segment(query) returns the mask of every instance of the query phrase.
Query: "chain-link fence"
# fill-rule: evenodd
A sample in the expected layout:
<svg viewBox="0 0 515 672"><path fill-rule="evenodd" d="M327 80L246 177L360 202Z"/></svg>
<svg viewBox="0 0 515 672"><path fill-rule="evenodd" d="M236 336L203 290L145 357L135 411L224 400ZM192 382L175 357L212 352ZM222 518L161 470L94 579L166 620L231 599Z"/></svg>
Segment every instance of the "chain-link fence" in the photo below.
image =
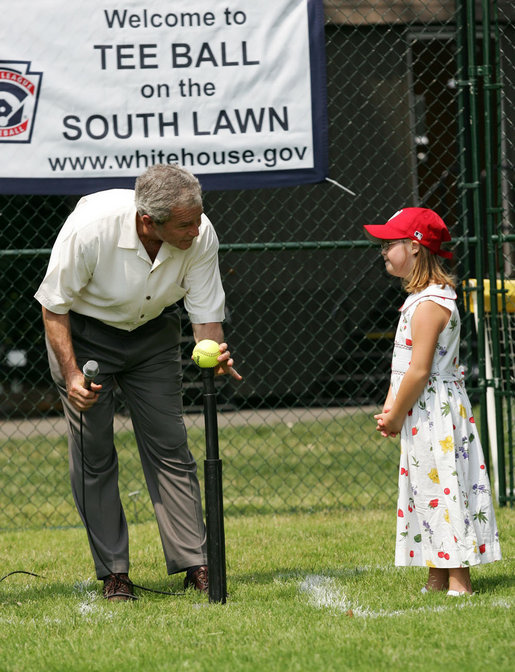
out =
<svg viewBox="0 0 515 672"><path fill-rule="evenodd" d="M445 219L456 242L453 269L460 280L488 277L500 279L500 298L506 281L513 277L513 156L515 149L515 11L512 3L433 0L396 2L327 0L325 4L329 133L330 181L312 186L205 193L205 208L221 239L220 264L227 296L226 335L244 382L218 381L220 451L224 466L225 508L228 515L256 511L307 511L336 507L391 506L396 496L397 444L377 438L372 414L387 392L393 335L402 294L399 284L386 275L379 254L362 237L362 224L383 222L403 205L432 207ZM44 273L52 243L62 223L77 201L75 197L1 196L1 280L0 351L0 491L3 528L38 525L61 526L78 524L68 481L65 430L55 390L49 377L39 306L32 297ZM471 395L480 406L481 426L487 426L486 389L493 389L500 427L503 476L501 502L513 499L512 416L513 363L502 346L492 358L493 374L485 368L485 334L464 310L463 350ZM119 397L115 441L120 455L120 488L129 520L146 520L152 512L122 396ZM204 449L201 378L189 359L193 337L184 323L184 400L191 447L202 469ZM509 344L513 317L501 303L496 319ZM481 320L485 309L480 295L478 309Z"/></svg>

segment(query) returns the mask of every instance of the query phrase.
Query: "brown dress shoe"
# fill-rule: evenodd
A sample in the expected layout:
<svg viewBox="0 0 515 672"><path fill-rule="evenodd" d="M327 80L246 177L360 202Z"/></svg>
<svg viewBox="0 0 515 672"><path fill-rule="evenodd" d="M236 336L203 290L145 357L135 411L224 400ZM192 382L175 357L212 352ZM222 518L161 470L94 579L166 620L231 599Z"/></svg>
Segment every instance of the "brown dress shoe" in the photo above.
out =
<svg viewBox="0 0 515 672"><path fill-rule="evenodd" d="M134 600L138 598L134 595L133 585L127 574L121 573L111 574L105 577L104 578L103 597L111 601L121 601Z"/></svg>
<svg viewBox="0 0 515 672"><path fill-rule="evenodd" d="M193 572L188 572L184 581L184 589L191 587L201 592L208 593L208 567L204 565L197 567Z"/></svg>

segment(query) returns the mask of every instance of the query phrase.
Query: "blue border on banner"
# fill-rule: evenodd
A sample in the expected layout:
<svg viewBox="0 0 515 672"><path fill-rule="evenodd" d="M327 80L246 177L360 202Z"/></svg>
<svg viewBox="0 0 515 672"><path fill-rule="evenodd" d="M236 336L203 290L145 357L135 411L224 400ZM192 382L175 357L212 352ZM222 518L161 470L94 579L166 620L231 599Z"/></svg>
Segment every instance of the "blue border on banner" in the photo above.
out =
<svg viewBox="0 0 515 672"><path fill-rule="evenodd" d="M322 182L328 174L328 131L325 41L323 0L307 0L311 80L312 122L314 167L310 169L244 172L236 173L210 173L197 175L204 191L283 187ZM85 194L112 188L133 188L137 175L130 177L66 178L0 178L0 194L60 195Z"/></svg>

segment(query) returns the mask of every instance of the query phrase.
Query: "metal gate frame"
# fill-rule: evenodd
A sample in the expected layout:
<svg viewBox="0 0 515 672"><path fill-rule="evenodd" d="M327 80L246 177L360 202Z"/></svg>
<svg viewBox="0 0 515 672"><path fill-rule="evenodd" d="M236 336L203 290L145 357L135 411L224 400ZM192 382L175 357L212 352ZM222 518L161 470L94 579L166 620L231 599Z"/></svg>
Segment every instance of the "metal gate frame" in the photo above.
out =
<svg viewBox="0 0 515 672"><path fill-rule="evenodd" d="M473 246L477 282L467 282L465 289L469 311L473 308L470 293L475 292L474 302L477 307L477 342L479 373L480 413L482 420L480 434L487 458L489 444L493 452L498 503L502 506L515 501L513 475L513 364L510 357L510 329L507 307L506 271L510 270L511 245L515 239L508 231L505 176L501 163L503 152L503 109L500 42L497 1L481 0L481 24L477 22L475 0L457 0L456 6L458 51L458 112L460 159L460 201L461 219L465 228L472 218L474 237L467 237L467 227L464 231L465 258L468 262L469 245ZM480 101L484 110L484 137L480 138L478 112ZM478 63L476 48L478 36L482 41L482 58ZM490 312L490 334L483 328ZM466 278L472 278L470 264L466 263ZM483 142L484 169L481 164L481 142ZM487 306L488 291L491 297Z"/></svg>

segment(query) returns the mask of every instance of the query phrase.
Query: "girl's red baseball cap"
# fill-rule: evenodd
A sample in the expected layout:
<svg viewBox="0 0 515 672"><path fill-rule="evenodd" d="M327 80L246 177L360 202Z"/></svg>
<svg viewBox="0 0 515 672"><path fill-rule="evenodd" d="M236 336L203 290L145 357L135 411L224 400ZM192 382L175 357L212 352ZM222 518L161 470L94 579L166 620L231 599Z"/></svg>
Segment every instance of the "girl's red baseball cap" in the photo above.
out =
<svg viewBox="0 0 515 672"><path fill-rule="evenodd" d="M412 207L399 210L384 225L364 225L364 229L371 237L383 240L395 240L405 238L417 241L429 249L432 253L448 259L452 258L452 253L441 249L441 243L451 241L451 236L445 224L436 212L425 208Z"/></svg>

